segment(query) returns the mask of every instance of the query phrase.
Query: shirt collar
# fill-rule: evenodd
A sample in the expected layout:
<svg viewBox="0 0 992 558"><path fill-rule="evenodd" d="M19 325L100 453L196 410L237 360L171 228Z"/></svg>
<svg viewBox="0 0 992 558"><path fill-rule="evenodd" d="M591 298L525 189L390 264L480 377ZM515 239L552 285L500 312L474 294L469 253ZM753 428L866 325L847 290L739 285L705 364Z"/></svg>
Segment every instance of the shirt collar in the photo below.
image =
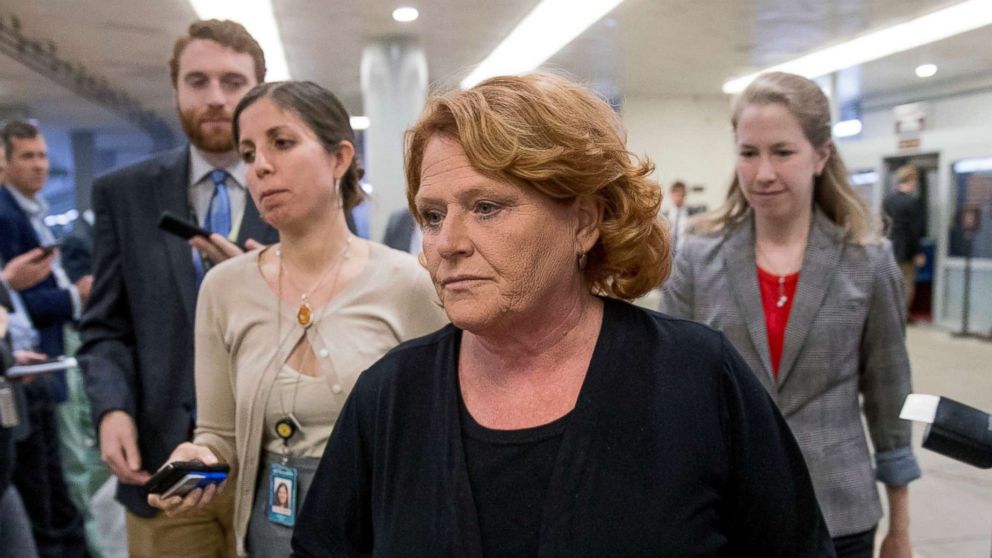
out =
<svg viewBox="0 0 992 558"><path fill-rule="evenodd" d="M33 200L27 197L14 187L6 184L4 186L14 198L16 202L25 213L32 217L42 218L48 214L49 206L45 199L38 193Z"/></svg>
<svg viewBox="0 0 992 558"><path fill-rule="evenodd" d="M196 185L206 179L208 174L215 169L206 159L200 151L196 147L190 146L190 185ZM223 168L240 188L245 188L246 180L246 168L244 163L239 157L233 165Z"/></svg>

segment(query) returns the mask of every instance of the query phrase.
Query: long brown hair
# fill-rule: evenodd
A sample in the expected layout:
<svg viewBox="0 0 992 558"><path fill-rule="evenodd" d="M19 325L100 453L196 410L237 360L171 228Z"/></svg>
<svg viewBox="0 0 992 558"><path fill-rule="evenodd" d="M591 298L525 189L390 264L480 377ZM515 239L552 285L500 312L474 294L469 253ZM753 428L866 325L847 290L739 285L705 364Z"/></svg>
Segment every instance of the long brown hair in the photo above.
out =
<svg viewBox="0 0 992 558"><path fill-rule="evenodd" d="M799 75L781 72L772 72L759 75L733 102L731 120L735 133L742 112L747 106L777 104L786 108L799 122L807 140L817 149L829 146L829 155L822 174L814 179L813 201L829 219L846 230L848 238L858 243L870 243L879 240L878 227L866 203L850 186L846 167L831 140L831 122L829 100L816 83ZM735 173L724 204L715 210L700 216L693 224L693 231L702 234L718 233L739 223L747 216L750 206L743 194L739 179Z"/></svg>

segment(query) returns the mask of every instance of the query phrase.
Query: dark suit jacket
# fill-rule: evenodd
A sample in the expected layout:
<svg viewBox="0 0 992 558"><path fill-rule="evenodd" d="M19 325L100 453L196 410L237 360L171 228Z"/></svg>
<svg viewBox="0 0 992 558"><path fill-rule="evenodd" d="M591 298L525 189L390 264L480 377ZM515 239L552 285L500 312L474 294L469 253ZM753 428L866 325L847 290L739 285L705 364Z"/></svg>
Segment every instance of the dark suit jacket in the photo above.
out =
<svg viewBox="0 0 992 558"><path fill-rule="evenodd" d="M190 248L184 240L161 231L157 226L161 213L167 210L179 215L188 215L189 147L180 148L104 175L94 181L92 204L95 214L94 284L81 326L82 345L78 353L82 361L95 424L110 410L123 410L135 419L143 469L156 471L180 442L189 440L194 424L193 344L195 293L195 275ZM276 231L264 224L249 197L237 241L252 238L265 244L277 241ZM134 514L151 517L156 511L147 505L143 488L121 484L117 498Z"/></svg>
<svg viewBox="0 0 992 558"><path fill-rule="evenodd" d="M541 557L622 556L710 556L823 557L835 555L798 447L774 404L723 335L705 326L647 311L623 302L607 299L598 340L573 412L568 417L544 501L533 503L543 509L537 553ZM461 331L449 325L436 333L398 346L360 376L337 421L295 527L292 544L295 557L340 556L483 556L482 532L463 444L457 374Z"/></svg>
<svg viewBox="0 0 992 558"><path fill-rule="evenodd" d="M716 327L727 336L780 407L803 451L825 519L834 537L870 530L882 515L875 478L891 485L904 485L920 475L911 447L911 424L897 416L907 393L911 392L910 370L904 335L905 306L900 274L887 241L861 245L846 238L844 231L817 208L814 214L796 292L787 325L777 381L773 372L756 266L752 216L720 234L688 237L677 257L675 269L663 292L661 311ZM874 470L862 423L862 404L876 455Z"/></svg>
<svg viewBox="0 0 992 558"><path fill-rule="evenodd" d="M383 244L397 250L405 252L409 252L411 237L415 227L416 223L408 208L403 208L394 212L390 215L389 219L383 240Z"/></svg>
<svg viewBox="0 0 992 558"><path fill-rule="evenodd" d="M71 281L77 281L86 275L92 274L92 268L94 237L94 229L83 217L76 220L73 230L64 239L60 250L63 268Z"/></svg>
<svg viewBox="0 0 992 558"><path fill-rule="evenodd" d="M63 323L72 320L73 309L69 291L59 288L54 276L50 275L36 285L19 292L34 325L40 336L39 351L52 356L62 355L63 350ZM30 250L40 246L40 242L28 218L8 190L8 185L0 188L0 256L5 262Z"/></svg>
<svg viewBox="0 0 992 558"><path fill-rule="evenodd" d="M890 221L889 236L892 242L892 248L897 262L905 262L910 261L920 253L920 239L923 235L923 224L922 205L918 198L908 193L895 191L886 196L883 202L883 210Z"/></svg>

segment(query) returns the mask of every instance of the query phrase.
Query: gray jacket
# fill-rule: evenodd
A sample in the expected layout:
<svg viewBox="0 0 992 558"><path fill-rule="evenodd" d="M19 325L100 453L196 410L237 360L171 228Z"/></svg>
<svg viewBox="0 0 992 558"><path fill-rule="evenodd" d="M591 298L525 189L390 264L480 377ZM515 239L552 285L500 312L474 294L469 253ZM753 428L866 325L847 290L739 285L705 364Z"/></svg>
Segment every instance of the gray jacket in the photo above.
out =
<svg viewBox="0 0 992 558"><path fill-rule="evenodd" d="M716 327L727 336L780 407L802 449L831 535L835 537L867 531L878 522L882 512L874 480L901 487L921 475L911 448L911 424L897 417L903 400L911 390L910 370L904 335L904 305L901 277L888 241L864 245L845 240L844 231L816 209L787 326L777 382L773 374L755 261L753 215L725 232L710 236L690 236L677 256L676 267L663 292L661 311ZM876 471L873 475L870 453L862 425L859 394L863 395L863 408L876 454Z"/></svg>

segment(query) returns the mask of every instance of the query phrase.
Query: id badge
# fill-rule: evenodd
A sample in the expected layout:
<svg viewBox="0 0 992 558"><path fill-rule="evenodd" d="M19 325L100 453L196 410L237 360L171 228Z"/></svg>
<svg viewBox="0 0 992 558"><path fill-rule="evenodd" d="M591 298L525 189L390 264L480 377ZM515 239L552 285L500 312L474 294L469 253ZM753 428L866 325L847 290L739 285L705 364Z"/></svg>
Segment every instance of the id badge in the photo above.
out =
<svg viewBox="0 0 992 558"><path fill-rule="evenodd" d="M297 472L295 468L273 463L270 468L267 516L271 522L293 528L295 522L297 503Z"/></svg>

